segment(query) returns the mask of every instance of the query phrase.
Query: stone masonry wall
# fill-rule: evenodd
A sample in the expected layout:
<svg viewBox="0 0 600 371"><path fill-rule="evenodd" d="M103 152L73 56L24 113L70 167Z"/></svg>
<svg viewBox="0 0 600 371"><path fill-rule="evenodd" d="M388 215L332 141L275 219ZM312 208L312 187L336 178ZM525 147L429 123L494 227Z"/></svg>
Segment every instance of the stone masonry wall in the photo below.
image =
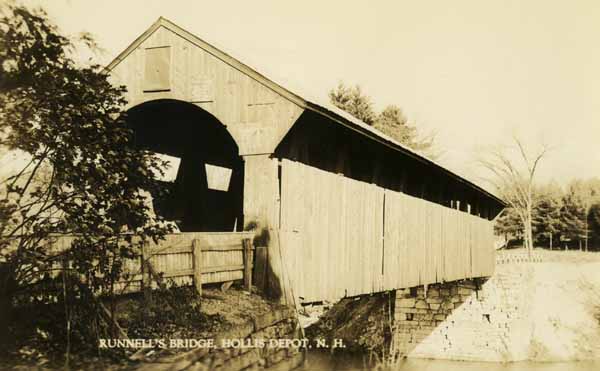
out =
<svg viewBox="0 0 600 371"><path fill-rule="evenodd" d="M221 333L214 339L214 343L219 345L214 348L200 348L150 363L142 363L138 370L158 371L163 370L177 371L182 370L190 371L225 370L229 371L248 370L287 371L299 367L304 362L304 354L301 345L302 334L294 310L290 308L283 308L256 317L242 325L238 325L228 331ZM256 346L260 342L264 343L264 346ZM277 340L278 344L273 343L269 340ZM290 344L285 344L286 339L290 340Z"/></svg>
<svg viewBox="0 0 600 371"><path fill-rule="evenodd" d="M408 289L398 290L396 296L394 318L394 335L392 341L392 349L406 357L483 361L513 361L526 359L531 339L530 321L527 320L532 270L526 265L507 264L497 266L494 276L486 281L482 279L464 280Z"/></svg>

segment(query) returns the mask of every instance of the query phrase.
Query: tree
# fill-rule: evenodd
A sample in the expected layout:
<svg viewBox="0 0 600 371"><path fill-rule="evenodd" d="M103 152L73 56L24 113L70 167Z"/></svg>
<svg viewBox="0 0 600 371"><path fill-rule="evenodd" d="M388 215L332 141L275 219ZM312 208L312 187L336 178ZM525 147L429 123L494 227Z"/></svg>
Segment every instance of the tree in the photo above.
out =
<svg viewBox="0 0 600 371"><path fill-rule="evenodd" d="M496 235L503 236L507 243L513 238L523 239L524 228L521 220L518 214L514 208L508 206L495 220L494 227L494 231Z"/></svg>
<svg viewBox="0 0 600 371"><path fill-rule="evenodd" d="M537 189L535 193L535 203L533 209L533 231L536 237L535 240L539 243L548 243L549 248L553 249L553 243L556 239L560 230L561 222L561 217L562 197L560 188L556 184L551 184Z"/></svg>
<svg viewBox="0 0 600 371"><path fill-rule="evenodd" d="M362 93L361 87L357 85L353 87L346 87L343 83L339 83L337 87L329 92L330 101L336 106L369 125L373 125L375 121L376 115L370 98Z"/></svg>
<svg viewBox="0 0 600 371"><path fill-rule="evenodd" d="M382 112L377 115L374 126L377 129L401 143L417 151L422 152L433 158L439 157L439 153L433 152L433 146L435 135L430 135L423 137L419 137L417 129L414 125L410 125L404 115L401 109L394 105L388 105Z"/></svg>
<svg viewBox="0 0 600 371"><path fill-rule="evenodd" d="M584 246L585 250L588 250L589 231L588 220L588 215L593 204L600 202L600 179L596 178L590 178L592 179L580 180L578 179L571 182L568 187L570 191L576 194L576 198L581 201L586 217L584 217Z"/></svg>
<svg viewBox="0 0 600 371"><path fill-rule="evenodd" d="M479 163L492 175L486 179L497 191L502 199L507 202L509 206L515 210L524 228L524 244L530 258L532 253L533 243L532 215L534 202L534 182L537 169L540 162L549 149L545 145L533 154L528 154L523 144L517 137L513 136L512 141L514 142L512 146L493 148L480 156Z"/></svg>
<svg viewBox="0 0 600 371"><path fill-rule="evenodd" d="M150 175L154 172L162 173L165 164L156 157L135 147L132 133L125 123L123 88L112 87L99 65L77 66L72 57L76 43L81 41L90 48L94 47L93 40L86 36L75 40L62 36L42 10L30 11L22 6L5 6L0 21L0 147L21 154L25 160L22 168L4 177L0 184L0 292L3 327L0 332L5 335L13 298L43 280L47 272L58 264L68 264L74 275L85 278L90 290L107 292L122 272L124 260L137 256L138 248L149 239L160 240L170 227L149 213L144 192L160 194L164 191L159 183ZM69 234L77 236L71 246L64 249L52 248L54 234Z"/></svg>
<svg viewBox="0 0 600 371"><path fill-rule="evenodd" d="M582 241L587 238L587 215L585 202L581 194L578 189L579 183L571 183L566 192L563 198L561 213L561 230L563 238L564 239L572 241L578 241L580 250L582 249Z"/></svg>
<svg viewBox="0 0 600 371"><path fill-rule="evenodd" d="M590 239L593 243L596 250L600 249L600 203L595 203L590 207L587 220L588 220L588 223L590 235Z"/></svg>
<svg viewBox="0 0 600 371"><path fill-rule="evenodd" d="M439 152L434 150L434 145L435 135L432 134L421 137L416 127L409 124L401 109L395 105L389 105L380 113L376 114L369 96L363 94L360 86L346 87L343 83L339 83L337 87L329 92L329 96L332 104L380 131L401 143L432 158L439 158Z"/></svg>

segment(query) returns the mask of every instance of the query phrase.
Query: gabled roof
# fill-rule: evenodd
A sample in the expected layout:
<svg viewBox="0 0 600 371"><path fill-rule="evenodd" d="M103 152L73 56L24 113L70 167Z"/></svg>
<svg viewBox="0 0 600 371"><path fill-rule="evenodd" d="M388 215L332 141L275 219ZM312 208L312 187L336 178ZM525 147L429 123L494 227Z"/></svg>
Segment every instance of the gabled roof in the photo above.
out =
<svg viewBox="0 0 600 371"><path fill-rule="evenodd" d="M300 87L296 84L284 81L288 79L274 77L272 72L268 78L256 69L240 61L241 58L233 57L229 52L225 52L223 47L218 48L176 25L176 24L160 16L157 21L112 61L106 68L109 72L132 52L157 30L161 27L165 28L204 50L220 60L243 73L304 109L310 110L335 122L351 129L380 143L411 157L421 162L440 170L456 180L496 201L503 206L507 206L504 201L472 182L450 170L424 155L406 146L328 102L324 102L306 89ZM294 85L293 91L287 87ZM260 68L262 72L268 68Z"/></svg>

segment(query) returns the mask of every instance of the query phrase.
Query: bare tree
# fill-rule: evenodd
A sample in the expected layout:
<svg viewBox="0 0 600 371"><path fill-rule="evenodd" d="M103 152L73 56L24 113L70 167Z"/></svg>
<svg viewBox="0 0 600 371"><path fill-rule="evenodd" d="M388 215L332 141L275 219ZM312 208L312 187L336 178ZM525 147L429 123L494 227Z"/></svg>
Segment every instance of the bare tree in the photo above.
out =
<svg viewBox="0 0 600 371"><path fill-rule="evenodd" d="M479 162L492 176L485 179L496 189L499 194L517 214L524 227L524 246L531 258L533 246L532 217L532 211L534 202L533 191L536 171L541 160L549 149L545 144L538 150L533 153L528 153L522 142L517 136L512 136L512 146L502 147L497 147L487 151L480 157Z"/></svg>

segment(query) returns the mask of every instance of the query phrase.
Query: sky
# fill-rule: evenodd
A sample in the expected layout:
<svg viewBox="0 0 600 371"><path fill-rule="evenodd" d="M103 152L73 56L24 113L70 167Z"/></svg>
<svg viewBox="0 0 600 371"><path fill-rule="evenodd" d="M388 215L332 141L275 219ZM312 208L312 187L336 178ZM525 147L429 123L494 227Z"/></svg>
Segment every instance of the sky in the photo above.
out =
<svg viewBox="0 0 600 371"><path fill-rule="evenodd" d="M74 35L83 31L92 33L105 52L97 58L106 65L161 15L208 42L267 63L273 73L301 82L322 98L341 81L359 85L372 99L378 110L391 103L400 106L409 120L423 133L436 132L437 145L444 152L438 162L477 182L481 170L476 164L477 156L488 148L509 142L515 134L533 151L545 144L552 148L540 165L538 179L563 184L574 178L600 177L600 0L492 0L354 1L350 0L304 1L261 0L245 1L140 1L26 0L25 4L42 6L63 32Z"/></svg>

